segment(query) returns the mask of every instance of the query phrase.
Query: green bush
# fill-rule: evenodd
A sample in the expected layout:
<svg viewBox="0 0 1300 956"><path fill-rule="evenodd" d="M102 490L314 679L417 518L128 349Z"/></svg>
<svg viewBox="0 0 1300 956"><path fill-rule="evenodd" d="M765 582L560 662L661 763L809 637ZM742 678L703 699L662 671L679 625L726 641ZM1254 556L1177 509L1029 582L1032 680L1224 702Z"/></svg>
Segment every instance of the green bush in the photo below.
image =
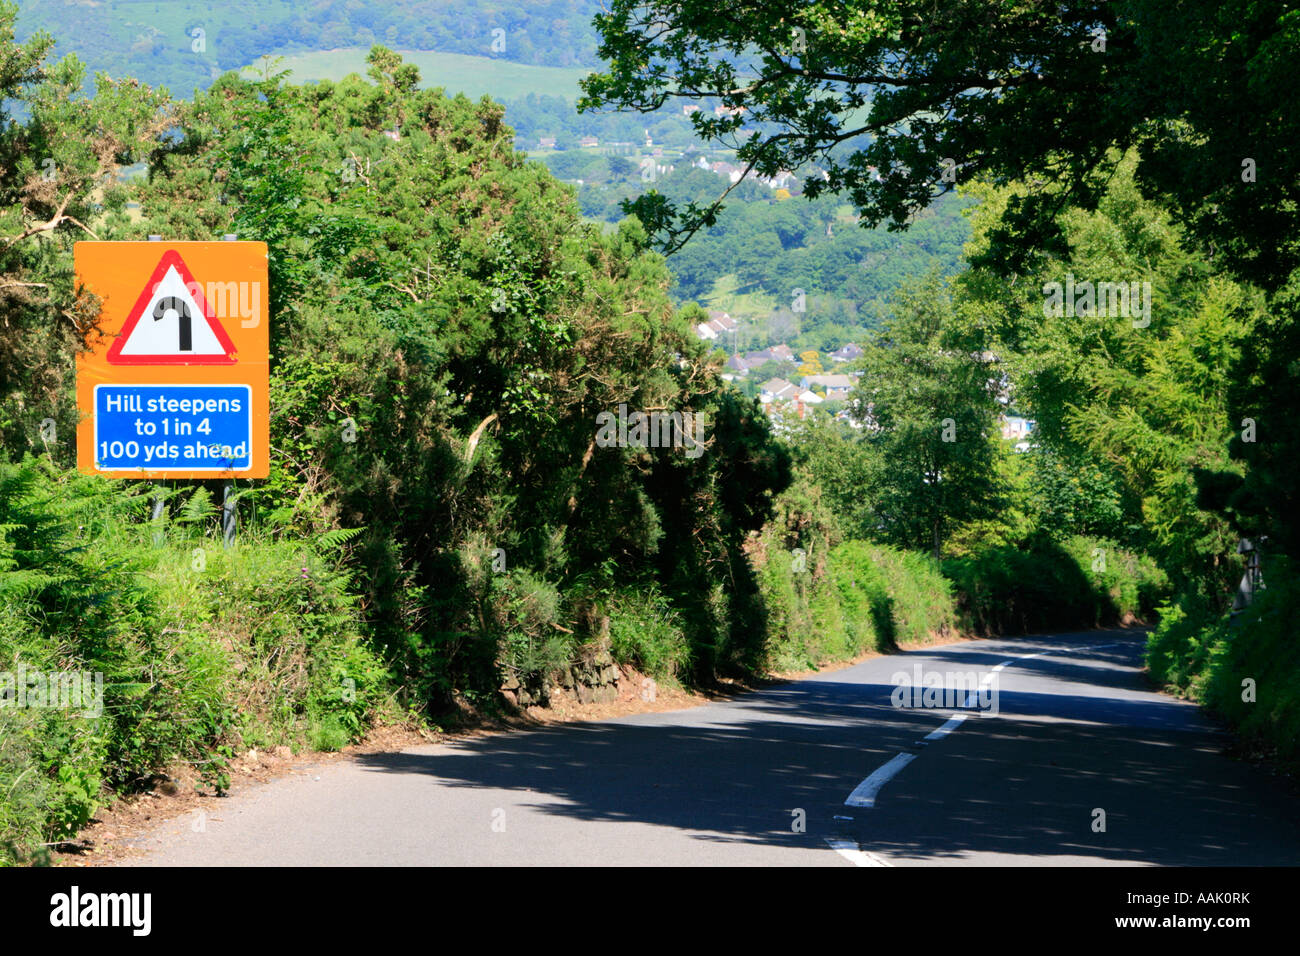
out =
<svg viewBox="0 0 1300 956"><path fill-rule="evenodd" d="M779 671L816 666L830 661L851 659L869 651L889 652L901 644L927 643L955 628L955 609L952 588L927 557L887 546L849 540L834 546L822 560L804 557L804 571L794 570L795 557L787 550L768 551L758 572L768 615L769 666Z"/></svg>
<svg viewBox="0 0 1300 956"><path fill-rule="evenodd" d="M28 457L16 465L0 459L0 619L11 623L0 632L0 671L16 683L20 673L99 675L103 692L102 713L95 717L67 707L4 708L6 746L0 769L0 787L17 807L39 806L43 812L6 813L0 839L15 857L36 843L72 835L100 805L102 785L133 786L169 756L199 757L209 728L203 712L223 712L221 700L205 693L212 684L195 676L191 655L168 624L161 595L147 574L154 560L148 545L122 531L143 509L144 501L109 483L59 471L48 463Z"/></svg>
<svg viewBox="0 0 1300 956"><path fill-rule="evenodd" d="M349 575L339 568L332 552L341 535L321 535L313 542L262 539L253 531L241 532L241 542L228 552L210 538L173 532L154 572L180 629L195 639L194 658L198 676L215 681L232 669L239 677L226 691L240 716L235 728L240 746L290 745L316 736L312 728L327 724L343 730L342 744L316 749L333 749L360 738L370 717L389 705L387 669L363 636L356 596L349 591Z"/></svg>
<svg viewBox="0 0 1300 956"><path fill-rule="evenodd" d="M1146 621L1153 618L1158 608L1169 596L1169 579L1152 558L1144 554L1124 549L1107 539L1073 535L1062 544L1064 550L1087 575L1094 595L1093 606L1099 616L1098 624L1133 621ZM1099 619L1106 614L1114 614L1110 619Z"/></svg>
<svg viewBox="0 0 1300 956"><path fill-rule="evenodd" d="M514 569L503 575L495 585L497 628L500 638L500 662L505 671L527 686L542 687L550 674L568 664L573 655L576 643L572 634L560 629L561 596L556 586L535 574L523 569Z"/></svg>
<svg viewBox="0 0 1300 956"><path fill-rule="evenodd" d="M864 546L863 552L846 545L833 552L833 558L841 555L854 561L854 567L874 566L882 581L875 590L885 598L876 602L873 617L880 627L878 649L887 650L899 644L920 644L932 641L936 635L947 635L956 628L956 604L952 587L928 555L877 545Z"/></svg>
<svg viewBox="0 0 1300 956"><path fill-rule="evenodd" d="M793 570L793 557L785 549L769 552L758 573L759 585L766 606L768 626L767 637L767 666L780 670L797 669L814 665L817 661L817 654L808 644L816 639L807 605L807 572L797 575Z"/></svg>
<svg viewBox="0 0 1300 956"><path fill-rule="evenodd" d="M608 602L609 628L611 651L616 662L634 666L658 680L672 679L684 671L689 659L689 649L678 612L663 595L653 588L617 592Z"/></svg>
<svg viewBox="0 0 1300 956"><path fill-rule="evenodd" d="M274 541L246 528L236 548L224 550L215 534L210 498L202 489L192 493L175 521L158 527L145 522L148 501L136 488L57 469L47 461L28 457L16 464L0 460L0 674L82 672L102 678L103 713L89 717L69 707L0 707L0 862L28 858L38 844L72 836L107 798L107 790L127 791L147 784L174 761L190 761L211 786L226 786L225 761L236 747L303 742L332 749L358 738L373 717L389 706L387 669L364 638L359 609L333 553L347 533L329 533L307 542Z"/></svg>
<svg viewBox="0 0 1300 956"><path fill-rule="evenodd" d="M1042 538L1025 547L994 547L972 555L945 560L943 571L957 590L963 627L974 632L992 634L1095 627L1150 619L1168 588L1168 580L1151 559L1120 548L1105 539L1077 536L1061 543Z"/></svg>
<svg viewBox="0 0 1300 956"><path fill-rule="evenodd" d="M1147 665L1152 679L1202 703L1225 720L1255 749L1275 756L1294 769L1300 762L1300 644L1295 639L1295 622L1300 619L1300 585L1296 581L1294 564L1278 555L1265 568L1266 587L1258 593L1253 603L1234 620L1217 612L1202 598L1184 595L1162 610L1160 623L1147 640Z"/></svg>
<svg viewBox="0 0 1300 956"><path fill-rule="evenodd" d="M41 717L37 712L0 709L0 792L4 795L0 802L0 865L42 857L37 846L51 816L50 783L42 766L40 751L44 736Z"/></svg>
<svg viewBox="0 0 1300 956"><path fill-rule="evenodd" d="M1158 624L1147 639L1146 662L1151 679L1185 694L1196 692L1192 682L1205 673L1212 648L1227 638L1228 621L1217 613L1202 595L1185 593L1160 608Z"/></svg>

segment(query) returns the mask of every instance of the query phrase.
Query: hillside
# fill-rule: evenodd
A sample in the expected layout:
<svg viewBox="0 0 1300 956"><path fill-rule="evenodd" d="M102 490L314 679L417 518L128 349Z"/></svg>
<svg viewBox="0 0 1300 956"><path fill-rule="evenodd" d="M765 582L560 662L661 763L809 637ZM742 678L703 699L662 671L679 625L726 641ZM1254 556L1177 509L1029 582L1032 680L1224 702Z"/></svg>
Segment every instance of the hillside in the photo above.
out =
<svg viewBox="0 0 1300 956"><path fill-rule="evenodd" d="M114 76L130 76L183 97L208 86L220 73L256 61L261 55L359 47L364 50L376 42L405 49L479 56L540 67L591 68L597 65L592 18L599 8L595 0L515 0L511 2L464 0L369 0L361 5L321 0L226 0L219 4L190 0L28 0L22 4L15 31L20 41L43 29L56 39L55 57L74 51L93 72L103 70Z"/></svg>
<svg viewBox="0 0 1300 956"><path fill-rule="evenodd" d="M535 65L480 55L398 48L396 52L419 69L424 88L441 88L451 95L462 92L474 99L486 95L498 100L511 100L533 94L565 98L571 105L578 94L578 80L589 71L583 68ZM351 73L365 75L368 46L353 46L337 49L284 54L274 65L276 72L287 70L293 82L302 83L326 79L337 81ZM259 66L255 64L249 68L255 72Z"/></svg>

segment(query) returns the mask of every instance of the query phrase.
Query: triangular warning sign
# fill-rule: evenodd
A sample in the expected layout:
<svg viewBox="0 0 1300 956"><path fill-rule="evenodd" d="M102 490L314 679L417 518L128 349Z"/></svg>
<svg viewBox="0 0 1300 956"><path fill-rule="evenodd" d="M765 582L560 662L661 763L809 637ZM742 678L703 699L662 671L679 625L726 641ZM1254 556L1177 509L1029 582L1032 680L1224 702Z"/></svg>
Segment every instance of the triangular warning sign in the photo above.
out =
<svg viewBox="0 0 1300 956"><path fill-rule="evenodd" d="M126 365L152 365L235 364L236 350L228 335L211 310L200 286L176 250L167 250L162 257L106 356L108 363Z"/></svg>

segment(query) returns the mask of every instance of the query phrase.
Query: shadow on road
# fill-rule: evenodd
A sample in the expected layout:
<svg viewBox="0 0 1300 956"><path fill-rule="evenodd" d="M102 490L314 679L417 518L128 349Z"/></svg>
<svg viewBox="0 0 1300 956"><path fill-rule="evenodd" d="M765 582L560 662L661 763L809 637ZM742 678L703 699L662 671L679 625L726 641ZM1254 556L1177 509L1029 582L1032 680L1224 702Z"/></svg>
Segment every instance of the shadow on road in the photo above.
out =
<svg viewBox="0 0 1300 956"><path fill-rule="evenodd" d="M358 761L374 772L433 775L441 785L533 792L563 799L532 804L540 811L590 821L632 821L690 831L696 839L799 847L822 844L825 836L852 837L865 848L915 861L939 861L969 854L994 853L1031 857L1086 856L1106 861L1166 864L1300 864L1300 834L1292 821L1296 803L1278 782L1220 753L1225 740L1188 704L1143 693L1134 647L1069 652L1016 663L1043 692L1000 692L1000 716L971 718L949 737L918 748L920 739L941 724L949 712L894 709L890 675L919 661L927 667L981 668L1008 659L1008 653L956 645L873 660L826 677L793 682L731 702L678 712L480 737L425 752L364 755ZM894 755L910 748L919 756L883 789L875 810L848 808L842 802L861 780ZM791 830L799 809L806 815L806 832ZM1095 831L1098 809L1105 812L1105 832Z"/></svg>

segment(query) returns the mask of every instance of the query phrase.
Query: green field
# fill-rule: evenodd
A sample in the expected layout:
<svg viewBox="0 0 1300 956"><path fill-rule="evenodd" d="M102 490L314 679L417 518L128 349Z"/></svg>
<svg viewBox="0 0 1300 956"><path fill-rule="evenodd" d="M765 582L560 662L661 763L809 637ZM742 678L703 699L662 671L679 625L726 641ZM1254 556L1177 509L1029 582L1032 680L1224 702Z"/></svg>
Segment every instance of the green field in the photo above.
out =
<svg viewBox="0 0 1300 956"><path fill-rule="evenodd" d="M768 315L779 304L774 297L761 291L744 291L754 286L740 286L738 279L734 274L729 273L716 279L710 294L700 300L700 304L708 309L716 309L724 311L739 319L757 320Z"/></svg>
<svg viewBox="0 0 1300 956"><path fill-rule="evenodd" d="M419 67L423 88L442 87L449 96L461 91L474 98L487 94L497 99L512 99L532 93L560 96L572 101L579 93L578 80L589 72L585 69L535 66L486 57L413 50L398 50L403 58ZM292 70L291 80L298 83L323 79L338 80L353 72L365 76L367 47L352 47L333 50L284 55L277 68Z"/></svg>

